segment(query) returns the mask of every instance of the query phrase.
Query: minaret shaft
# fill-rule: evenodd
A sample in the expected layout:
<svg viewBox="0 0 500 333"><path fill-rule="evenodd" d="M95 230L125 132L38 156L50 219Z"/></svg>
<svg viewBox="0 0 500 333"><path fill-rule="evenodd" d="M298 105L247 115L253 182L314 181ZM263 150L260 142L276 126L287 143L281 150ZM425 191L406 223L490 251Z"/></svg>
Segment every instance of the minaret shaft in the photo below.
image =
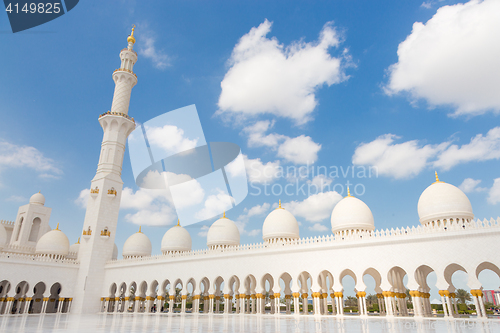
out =
<svg viewBox="0 0 500 333"><path fill-rule="evenodd" d="M104 132L96 175L91 182L91 186L84 223L78 258L80 265L76 284L74 302L71 312L78 313L95 313L99 311L100 299L105 288L102 284L106 262L112 259L123 183L121 177L122 166L127 137L135 129L135 121L128 114L131 91L137 82L137 78L133 71L133 66L137 60L137 55L132 48L135 41L132 34L128 39L128 47L120 51L121 67L113 72L113 79L115 83L115 90L111 110L101 115L98 120Z"/></svg>

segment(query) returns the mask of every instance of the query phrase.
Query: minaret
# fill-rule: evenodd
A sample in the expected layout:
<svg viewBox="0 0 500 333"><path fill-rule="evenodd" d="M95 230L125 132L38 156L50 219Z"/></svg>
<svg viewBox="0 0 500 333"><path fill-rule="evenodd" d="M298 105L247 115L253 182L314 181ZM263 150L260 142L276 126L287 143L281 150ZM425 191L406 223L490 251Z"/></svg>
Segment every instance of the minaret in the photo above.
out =
<svg viewBox="0 0 500 333"><path fill-rule="evenodd" d="M129 117L128 113L131 91L137 82L137 76L133 72L133 67L137 60L137 53L132 49L135 42L134 33L134 27L131 34L127 39L128 47L120 51L121 67L114 71L112 76L115 83L115 88L111 110L99 116L99 121L104 131L99 161L95 177L91 180L91 186L83 228L78 258L80 262L80 266L74 292L74 300L71 312L76 313L95 313L99 311L103 287L104 269L106 262L112 258L123 183L121 177L122 165L127 137L135 128L134 119Z"/></svg>

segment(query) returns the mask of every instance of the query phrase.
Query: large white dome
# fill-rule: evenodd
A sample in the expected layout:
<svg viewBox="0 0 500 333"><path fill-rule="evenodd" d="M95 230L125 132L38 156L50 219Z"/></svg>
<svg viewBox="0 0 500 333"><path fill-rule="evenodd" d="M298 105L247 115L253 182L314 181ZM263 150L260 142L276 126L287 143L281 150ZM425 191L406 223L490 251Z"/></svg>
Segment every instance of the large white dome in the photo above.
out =
<svg viewBox="0 0 500 333"><path fill-rule="evenodd" d="M235 223L231 220L225 217L225 213L224 216L213 223L210 228L207 235L207 246L210 247L220 246L224 247L227 246L235 246L239 245L240 241L240 236L239 231Z"/></svg>
<svg viewBox="0 0 500 333"><path fill-rule="evenodd" d="M69 238L57 227L57 228L46 233L37 241L35 253L37 254L54 255L60 255L64 256L68 255L70 247Z"/></svg>
<svg viewBox="0 0 500 333"><path fill-rule="evenodd" d="M44 195L43 195L39 192L31 196L30 200L30 204L35 204L44 205L45 203L45 199Z"/></svg>
<svg viewBox="0 0 500 333"><path fill-rule="evenodd" d="M299 237L299 227L298 223L293 214L281 207L281 201L279 207L277 208L268 215L265 220L262 228L263 238L264 241L269 241L275 239L281 240L298 239Z"/></svg>
<svg viewBox="0 0 500 333"><path fill-rule="evenodd" d="M67 258L72 259L76 259L78 258L78 254L80 245L80 239L78 239L78 242L71 245L69 249L69 253L71 254L68 254Z"/></svg>
<svg viewBox="0 0 500 333"><path fill-rule="evenodd" d="M370 208L361 200L352 196L349 195L337 203L332 212L331 217L331 221L332 231L334 234L339 232L351 230L368 231L372 231L375 229L374 224L374 219Z"/></svg>
<svg viewBox="0 0 500 333"><path fill-rule="evenodd" d="M161 249L162 253L171 252L175 252L190 251L192 246L192 241L189 232L184 228L179 223L167 231L164 235L162 239L161 245Z"/></svg>
<svg viewBox="0 0 500 333"><path fill-rule="evenodd" d="M425 225L433 221L441 220L460 219L470 220L474 218L471 204L467 196L459 188L447 183L439 181L436 173L436 182L432 184L424 190L419 199L418 204L418 212L421 224Z"/></svg>
<svg viewBox="0 0 500 333"><path fill-rule="evenodd" d="M122 254L124 258L131 257L136 257L151 256L152 248L151 242L147 236L139 230L139 232L135 233L128 238L124 244Z"/></svg>
<svg viewBox="0 0 500 333"><path fill-rule="evenodd" d="M7 233L4 227L0 223L0 251L7 246Z"/></svg>

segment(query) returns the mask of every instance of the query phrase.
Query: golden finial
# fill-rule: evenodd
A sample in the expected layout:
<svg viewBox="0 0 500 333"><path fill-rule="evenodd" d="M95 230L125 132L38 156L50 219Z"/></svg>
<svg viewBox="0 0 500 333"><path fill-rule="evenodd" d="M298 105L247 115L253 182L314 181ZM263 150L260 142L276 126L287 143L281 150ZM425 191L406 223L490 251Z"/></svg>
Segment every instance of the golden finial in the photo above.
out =
<svg viewBox="0 0 500 333"><path fill-rule="evenodd" d="M443 182L439 180L437 171L435 171L435 175L436 181L435 183L443 183Z"/></svg>
<svg viewBox="0 0 500 333"><path fill-rule="evenodd" d="M139 231L137 232L142 233L141 229L143 227L141 226L140 226L139 229Z"/></svg>
<svg viewBox="0 0 500 333"><path fill-rule="evenodd" d="M347 191L348 194L347 197L351 197L350 190L348 186Z"/></svg>
<svg viewBox="0 0 500 333"><path fill-rule="evenodd" d="M134 44L135 42L134 33L135 29L135 25L133 25L131 35L129 35L128 39L127 37L127 42Z"/></svg>
<svg viewBox="0 0 500 333"><path fill-rule="evenodd" d="M180 220L178 218L177 226L180 226Z"/></svg>
<svg viewBox="0 0 500 333"><path fill-rule="evenodd" d="M78 244L80 244L80 238L79 236L77 243Z"/></svg>
<svg viewBox="0 0 500 333"><path fill-rule="evenodd" d="M59 230L59 223L57 223L56 230Z"/></svg>
<svg viewBox="0 0 500 333"><path fill-rule="evenodd" d="M284 209L281 205L281 200L279 200L279 204L277 208L275 209Z"/></svg>
<svg viewBox="0 0 500 333"><path fill-rule="evenodd" d="M223 217L224 218L226 218L225 213L225 212L224 210Z"/></svg>

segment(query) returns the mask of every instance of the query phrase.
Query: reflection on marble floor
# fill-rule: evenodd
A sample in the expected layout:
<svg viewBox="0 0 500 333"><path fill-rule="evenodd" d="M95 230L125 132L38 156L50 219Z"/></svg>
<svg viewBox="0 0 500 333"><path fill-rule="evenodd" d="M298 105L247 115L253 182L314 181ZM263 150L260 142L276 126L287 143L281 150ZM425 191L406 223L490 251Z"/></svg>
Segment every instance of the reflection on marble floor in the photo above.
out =
<svg viewBox="0 0 500 333"><path fill-rule="evenodd" d="M312 316L275 316L235 315L210 315L206 314L192 315L118 314L77 315L64 314L48 314L44 315L12 315L0 316L0 332L33 333L80 332L105 333L197 332L209 333L213 332L300 333L338 332L343 333L376 333L380 332L397 333L401 332L432 333L451 332L455 333L474 332L489 333L500 332L500 320L492 319L487 320L463 319L424 319L420 320L397 318L392 319L380 318L337 318L329 316L316 317Z"/></svg>

